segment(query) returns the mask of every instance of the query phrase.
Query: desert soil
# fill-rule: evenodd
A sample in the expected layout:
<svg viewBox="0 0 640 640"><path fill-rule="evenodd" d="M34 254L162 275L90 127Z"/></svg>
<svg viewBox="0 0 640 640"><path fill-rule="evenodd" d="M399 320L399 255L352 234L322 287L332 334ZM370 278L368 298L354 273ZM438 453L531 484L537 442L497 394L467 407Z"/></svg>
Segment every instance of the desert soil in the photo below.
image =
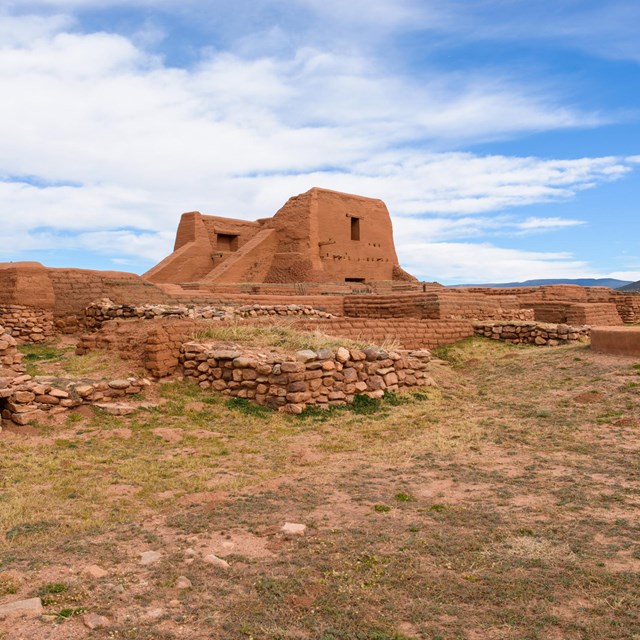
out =
<svg viewBox="0 0 640 640"><path fill-rule="evenodd" d="M327 414L284 416L226 400L178 381L160 388L157 407L119 418L85 409L53 422L0 432L0 605L40 596L45 615L0 619L2 640L145 639L319 639L324 640L491 639L611 640L640 638L640 366L632 359L594 354L585 345L557 348L516 347L475 338L438 353L449 362L431 367L439 387ZM284 523L305 524L304 536L283 534Z"/></svg>

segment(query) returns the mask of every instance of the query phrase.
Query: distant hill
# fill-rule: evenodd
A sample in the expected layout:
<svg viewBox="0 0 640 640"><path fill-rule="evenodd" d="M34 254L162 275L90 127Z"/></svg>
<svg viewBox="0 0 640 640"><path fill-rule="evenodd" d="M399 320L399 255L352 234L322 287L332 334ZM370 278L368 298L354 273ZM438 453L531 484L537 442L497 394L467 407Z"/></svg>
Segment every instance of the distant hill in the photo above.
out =
<svg viewBox="0 0 640 640"><path fill-rule="evenodd" d="M499 283L476 284L452 285L459 287L479 287L502 288L510 288L530 286L556 285L561 284L585 286L600 286L609 287L613 289L632 290L640 290L640 282L634 283L627 281L610 278L591 279L586 278L584 279L543 279L529 280L521 282ZM629 287L634 286L638 289L622 289L627 286Z"/></svg>
<svg viewBox="0 0 640 640"><path fill-rule="evenodd" d="M640 281L636 281L638 282L634 282L618 287L618 290L624 292L640 292Z"/></svg>

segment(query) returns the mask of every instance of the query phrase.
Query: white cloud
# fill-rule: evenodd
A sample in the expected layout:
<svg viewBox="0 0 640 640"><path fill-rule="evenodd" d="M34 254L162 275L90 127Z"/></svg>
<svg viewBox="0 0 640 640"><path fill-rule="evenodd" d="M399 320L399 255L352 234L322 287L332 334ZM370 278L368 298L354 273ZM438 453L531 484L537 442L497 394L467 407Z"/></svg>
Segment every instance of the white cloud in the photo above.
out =
<svg viewBox="0 0 640 640"><path fill-rule="evenodd" d="M36 17L0 18L0 28L19 34L0 48L0 84L11 98L0 102L0 207L3 228L13 250L63 248L100 252L120 261L133 257L153 262L168 252L179 213L186 210L250 218L272 215L287 197L315 185L379 197L387 202L401 234L419 242L401 244L406 265L427 277L435 272L428 256L444 247L470 247L462 243L434 244L434 240L547 231L581 223L577 220L488 215L528 204L567 199L581 191L624 176L638 160L613 157L559 160L438 152L433 149L512 136L520 133L593 125L603 121L599 116L563 106L539 87L520 85L507 78L433 72L418 81L388 73L364 55L311 47L298 48L291 56L244 56L223 51L207 52L189 69L171 67L136 40L112 33L69 33L70 18L54 17L48 25ZM523 272L536 266L571 270L583 264L564 256L514 253L486 245L480 250ZM417 5L379 0L369 17L379 21L394 7L397 24L405 21ZM51 8L99 7L114 2L48 1ZM326 11L332 4L299 0L316 11Z"/></svg>
<svg viewBox="0 0 640 640"><path fill-rule="evenodd" d="M575 259L570 253L534 252L503 248L487 244L444 242L440 243L426 243L406 244L398 247L401 263L411 272L429 281L438 273L438 280L449 283L467 284L472 283L522 281L537 278L573 278L600 277L586 262Z"/></svg>

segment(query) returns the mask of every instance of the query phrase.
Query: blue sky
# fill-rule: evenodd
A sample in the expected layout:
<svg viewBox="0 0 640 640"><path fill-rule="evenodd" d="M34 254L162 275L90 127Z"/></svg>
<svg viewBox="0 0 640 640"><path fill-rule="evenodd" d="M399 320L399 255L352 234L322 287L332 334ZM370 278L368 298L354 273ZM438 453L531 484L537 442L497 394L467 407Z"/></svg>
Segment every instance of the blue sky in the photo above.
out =
<svg viewBox="0 0 640 640"><path fill-rule="evenodd" d="M180 212L191 210L249 219L271 215L291 196L317 186L384 198L392 215L401 264L420 278L449 284L546 278L609 277L640 280L640 38L640 3L634 1L522 0L243 0L0 0L0 219L3 231L0 261L37 260L47 265L144 271L170 252Z"/></svg>

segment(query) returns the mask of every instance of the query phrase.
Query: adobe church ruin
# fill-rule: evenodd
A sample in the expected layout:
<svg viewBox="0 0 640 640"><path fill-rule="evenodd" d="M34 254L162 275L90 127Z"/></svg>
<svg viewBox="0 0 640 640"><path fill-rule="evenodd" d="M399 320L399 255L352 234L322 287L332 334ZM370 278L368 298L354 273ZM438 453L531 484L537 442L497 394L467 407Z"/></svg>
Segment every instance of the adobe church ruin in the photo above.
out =
<svg viewBox="0 0 640 640"><path fill-rule="evenodd" d="M391 220L386 206L381 200L315 188L291 198L273 217L252 222L191 212L183 214L178 229L173 253L143 276L148 282L181 284L186 282L223 283L369 282L373 281L416 280L400 268L394 245Z"/></svg>

